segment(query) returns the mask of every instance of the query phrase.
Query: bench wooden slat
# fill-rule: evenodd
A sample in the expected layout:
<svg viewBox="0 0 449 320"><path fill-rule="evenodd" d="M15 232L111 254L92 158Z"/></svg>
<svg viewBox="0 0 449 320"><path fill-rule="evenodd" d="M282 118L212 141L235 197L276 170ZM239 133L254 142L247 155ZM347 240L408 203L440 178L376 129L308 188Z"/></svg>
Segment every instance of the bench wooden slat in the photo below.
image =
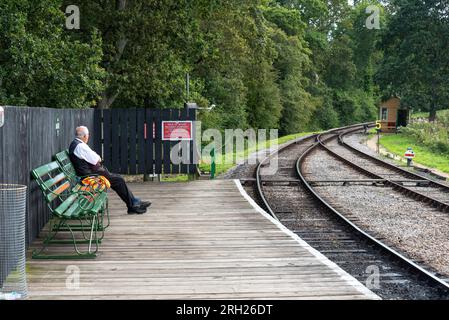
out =
<svg viewBox="0 0 449 320"><path fill-rule="evenodd" d="M54 210L54 213L60 216L63 216L64 214L72 205L78 198L78 194L74 194L69 197L60 205Z"/></svg>
<svg viewBox="0 0 449 320"><path fill-rule="evenodd" d="M53 192L54 193L49 193L47 196L48 201L50 202L54 200L63 193L70 188L71 184L69 181L66 181L55 189ZM65 175L64 176L65 178Z"/></svg>
<svg viewBox="0 0 449 320"><path fill-rule="evenodd" d="M94 212L96 212L101 209L101 208L105 202L107 198L107 194L108 193L104 192L99 194L95 197L95 203L92 209L90 209Z"/></svg>
<svg viewBox="0 0 449 320"><path fill-rule="evenodd" d="M48 180L44 182L43 186L48 189L49 189L57 184L66 178L66 175L62 172L55 176L55 177Z"/></svg>
<svg viewBox="0 0 449 320"><path fill-rule="evenodd" d="M70 179L74 179L76 176L76 171L69 157L68 150L65 150L61 152L56 154L55 157L56 161L59 162L59 163L63 170L69 177Z"/></svg>
<svg viewBox="0 0 449 320"><path fill-rule="evenodd" d="M80 206L78 201L76 201L71 204L71 205L63 214L63 216L69 219L74 218L78 218L80 215Z"/></svg>
<svg viewBox="0 0 449 320"><path fill-rule="evenodd" d="M32 171L36 178L42 177L46 175L59 168L59 164L56 162L51 162L35 169Z"/></svg>

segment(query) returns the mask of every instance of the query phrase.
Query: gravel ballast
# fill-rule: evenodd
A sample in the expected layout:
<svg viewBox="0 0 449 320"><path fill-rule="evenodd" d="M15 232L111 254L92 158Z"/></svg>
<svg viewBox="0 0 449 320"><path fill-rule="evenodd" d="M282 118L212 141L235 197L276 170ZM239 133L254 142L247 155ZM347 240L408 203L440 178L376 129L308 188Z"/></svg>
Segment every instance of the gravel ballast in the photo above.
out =
<svg viewBox="0 0 449 320"><path fill-rule="evenodd" d="M449 239L448 235L449 225L449 214L441 212L424 203L413 200L387 187L367 185L353 185L345 186L333 184L333 185L318 186L314 189L340 211L351 219L360 227L390 245L397 248L411 258L427 265L449 277ZM306 175L308 180L366 179L367 177L337 160L324 151L320 150L314 153L308 160L306 164Z"/></svg>

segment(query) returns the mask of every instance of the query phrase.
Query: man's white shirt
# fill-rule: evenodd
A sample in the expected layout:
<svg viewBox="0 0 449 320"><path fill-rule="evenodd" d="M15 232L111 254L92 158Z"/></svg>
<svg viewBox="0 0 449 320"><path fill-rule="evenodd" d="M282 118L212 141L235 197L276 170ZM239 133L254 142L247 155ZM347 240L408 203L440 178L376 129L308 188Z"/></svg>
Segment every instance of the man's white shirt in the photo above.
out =
<svg viewBox="0 0 449 320"><path fill-rule="evenodd" d="M77 138L76 139L82 143L78 144L74 151L74 155L81 159L82 159L93 165L96 165L101 159L101 157L95 152L85 143L81 140Z"/></svg>

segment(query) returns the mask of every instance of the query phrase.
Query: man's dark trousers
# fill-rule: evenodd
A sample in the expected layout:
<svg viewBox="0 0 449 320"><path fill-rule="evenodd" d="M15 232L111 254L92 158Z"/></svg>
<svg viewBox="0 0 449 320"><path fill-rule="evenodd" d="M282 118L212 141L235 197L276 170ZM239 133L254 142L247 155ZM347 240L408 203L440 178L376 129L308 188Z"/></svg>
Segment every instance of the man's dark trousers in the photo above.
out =
<svg viewBox="0 0 449 320"><path fill-rule="evenodd" d="M93 173L103 176L110 181L111 187L127 205L128 208L132 208L134 205L135 197L129 189L124 179L118 174L109 173L108 169L102 166L97 169L95 169Z"/></svg>

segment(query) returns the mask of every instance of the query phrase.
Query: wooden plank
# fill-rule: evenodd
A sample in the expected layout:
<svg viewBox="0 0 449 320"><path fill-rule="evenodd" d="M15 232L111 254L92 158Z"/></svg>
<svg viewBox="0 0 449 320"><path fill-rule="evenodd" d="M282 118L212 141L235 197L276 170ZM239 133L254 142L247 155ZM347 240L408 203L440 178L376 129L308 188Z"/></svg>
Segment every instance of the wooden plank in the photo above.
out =
<svg viewBox="0 0 449 320"><path fill-rule="evenodd" d="M161 128L162 124L161 119L161 110L157 109L153 109L153 117L155 125L156 137L154 141L154 152L155 170L154 174L161 174L162 172L162 158L163 154L161 137L162 137Z"/></svg>
<svg viewBox="0 0 449 320"><path fill-rule="evenodd" d="M154 171L155 161L155 157L154 153L155 145L156 144L160 145L159 141L153 138L153 127L156 126L157 128L157 119L158 113L155 115L154 110L150 109L146 109L146 135L145 148L146 164L146 168L145 172L148 174L154 174L155 170Z"/></svg>
<svg viewBox="0 0 449 320"><path fill-rule="evenodd" d="M35 205L36 211L30 212L31 228L30 232L33 238L36 237L39 229L45 219L45 213L48 209L45 208L43 198L36 184L34 182L34 192L36 196L36 200ZM31 120L32 130L34 136L44 137L44 129L47 124L43 123L43 119L42 114L45 109L35 109L31 110L32 115ZM31 166L35 168L45 163L44 155L38 150L43 147L41 143L34 144L34 139L30 138L32 139L30 146L30 154ZM70 113L69 118L70 120Z"/></svg>
<svg viewBox="0 0 449 320"><path fill-rule="evenodd" d="M102 110L100 109L91 110L93 111L93 132L91 132L91 139L93 139L93 150L96 152L103 158L104 156L102 148L103 139L102 120L103 122L102 115Z"/></svg>
<svg viewBox="0 0 449 320"><path fill-rule="evenodd" d="M30 179L31 181L30 173L32 169L31 166L31 162L30 158L34 155L27 156L30 151L30 139L36 139L36 137L32 137L29 126L30 120L30 108L26 108L21 110L21 114L20 129L21 135L16 137L20 142L20 149L19 154L24 156L20 156L19 159L15 158L14 161L20 161L19 178L20 183L24 185L30 186ZM30 230L30 214L37 215L39 214L34 206L30 206L30 199L31 191L29 187L28 187L27 194L28 194L26 204L26 243L27 245L34 239L38 232L32 232L33 226Z"/></svg>
<svg viewBox="0 0 449 320"><path fill-rule="evenodd" d="M112 134L111 115L111 111L110 109L107 109L103 110L103 136L104 140L103 147L104 158L103 158L105 167L113 169L112 168Z"/></svg>
<svg viewBox="0 0 449 320"><path fill-rule="evenodd" d="M185 295L181 296L173 294L164 295L162 294L158 295L150 294L143 294L139 295L130 296L122 295L112 295L108 296L108 299L115 300L123 300L128 299L139 300L162 299L170 300L173 299L196 299L200 300L207 299L212 299L216 300L221 299L229 299L229 294L216 294L212 295L208 294L203 294ZM298 296L294 293L273 295L274 294L268 294L265 296L261 296L260 293L248 293L246 294L234 294L232 299L239 300L258 299L265 300L298 300ZM329 295L325 297L319 297L320 300L366 300L366 297L362 295ZM79 296L68 295L64 297L68 300L86 300ZM38 299L47 300L55 300L60 297L49 295ZM317 296L307 296L301 296L301 300L317 300ZM96 300L104 299L104 296L89 295L89 299Z"/></svg>
<svg viewBox="0 0 449 320"><path fill-rule="evenodd" d="M116 173L120 172L120 150L119 127L119 109L111 109L111 142L112 146L111 157L111 168L110 166L111 171Z"/></svg>
<svg viewBox="0 0 449 320"><path fill-rule="evenodd" d="M119 113L120 119L119 125L120 127L120 169L119 173L124 174L129 174L129 165L128 161L129 157L129 128L128 109L120 109Z"/></svg>
<svg viewBox="0 0 449 320"><path fill-rule="evenodd" d="M179 121L180 119L180 110L178 109L172 109L171 112L170 119L174 121ZM180 165L178 164L173 163L173 161L170 156L171 168L171 173L174 174L179 174L180 172ZM171 142L170 143L170 152L179 142L177 141L173 141Z"/></svg>
<svg viewBox="0 0 449 320"><path fill-rule="evenodd" d="M29 280L29 292L32 299L79 299L107 299L165 298L197 298L212 299L218 297L227 299L238 298L307 298L326 299L340 297L358 299L373 298L357 289L358 282L345 279L311 252L309 246L300 244L255 210L241 195L233 181L203 181L188 183L129 184L137 196L147 197L157 196L148 214L140 216L127 216L126 208L115 193L110 193L111 226L106 232L99 256L95 260L77 261L56 261L28 260ZM80 268L81 276L80 288L74 291L66 288L66 267L75 264ZM63 253L67 246L59 245L51 248L52 252ZM194 194L172 200L174 189L179 194ZM212 193L217 201L209 201ZM40 242L35 242L32 247L38 247Z"/></svg>
<svg viewBox="0 0 449 320"><path fill-rule="evenodd" d="M134 175L137 173L137 155L136 157L137 149L137 120L136 118L137 114L137 110L134 108L132 108L128 110L129 120L129 156L128 154L129 160L129 174Z"/></svg>
<svg viewBox="0 0 449 320"><path fill-rule="evenodd" d="M170 141L162 141L163 149L163 170L164 174L170 174L171 172L171 161L170 157L171 145ZM162 121L167 121L171 120L172 109L165 109L163 110L162 111Z"/></svg>
<svg viewBox="0 0 449 320"><path fill-rule="evenodd" d="M145 142L146 144L145 137L145 120L146 122L145 113L145 109L139 108L136 115L137 119L137 155L138 153L137 166L138 168L137 173L142 174L146 173L145 172L145 151L146 147Z"/></svg>

